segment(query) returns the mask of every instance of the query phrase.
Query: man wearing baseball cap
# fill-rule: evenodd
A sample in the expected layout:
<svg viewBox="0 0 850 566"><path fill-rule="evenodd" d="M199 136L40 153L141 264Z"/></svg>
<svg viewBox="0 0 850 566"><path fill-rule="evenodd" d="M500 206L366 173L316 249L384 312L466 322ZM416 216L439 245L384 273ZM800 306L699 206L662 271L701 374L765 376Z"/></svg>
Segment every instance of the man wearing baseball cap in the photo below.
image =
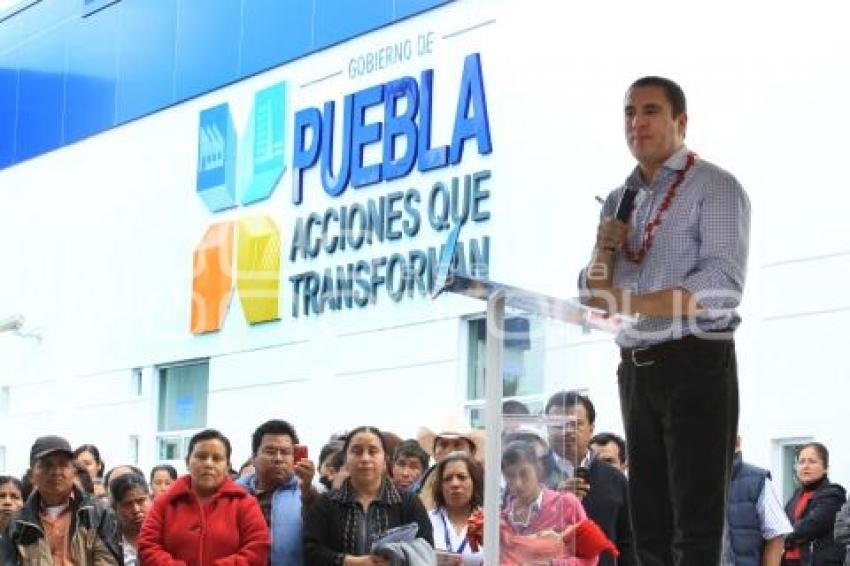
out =
<svg viewBox="0 0 850 566"><path fill-rule="evenodd" d="M98 504L74 485L75 473L73 452L67 440L58 436L40 436L31 447L30 462L34 491L18 515L11 520L4 537L0 537L0 564L6 565L103 566L120 566L123 562L118 525L111 510Z"/></svg>

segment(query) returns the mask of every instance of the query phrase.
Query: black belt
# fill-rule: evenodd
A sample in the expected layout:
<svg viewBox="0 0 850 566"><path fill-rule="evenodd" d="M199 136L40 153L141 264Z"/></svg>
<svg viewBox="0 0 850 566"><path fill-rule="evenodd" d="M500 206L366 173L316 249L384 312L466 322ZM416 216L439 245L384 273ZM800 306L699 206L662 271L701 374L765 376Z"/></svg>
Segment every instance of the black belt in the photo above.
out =
<svg viewBox="0 0 850 566"><path fill-rule="evenodd" d="M689 335L679 339L665 342L647 347L629 348L621 348L621 359L626 363L636 367L650 366L682 351L691 348L700 342L711 343L723 342L722 340L701 338L699 335ZM727 333L731 336L732 330L713 330L707 332L712 334L719 333Z"/></svg>

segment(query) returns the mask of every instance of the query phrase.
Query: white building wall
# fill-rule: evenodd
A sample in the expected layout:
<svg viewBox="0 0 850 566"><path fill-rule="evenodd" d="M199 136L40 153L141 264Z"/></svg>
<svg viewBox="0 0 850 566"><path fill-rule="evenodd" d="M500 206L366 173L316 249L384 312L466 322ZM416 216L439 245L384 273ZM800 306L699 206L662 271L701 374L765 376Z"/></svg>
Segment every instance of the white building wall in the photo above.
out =
<svg viewBox="0 0 850 566"><path fill-rule="evenodd" d="M784 437L822 439L833 450L833 478L850 484L850 448L842 434L849 371L843 357L850 307L843 283L850 271L850 235L844 218L850 202L845 164L850 78L846 72L850 50L838 2L813 10L773 3L701 7L653 1L636 10L596 4L467 1L437 9L0 172L0 316L20 312L43 333L42 341L0 334L0 385L9 386L9 409L0 419L0 446L6 446L6 471L22 472L34 436L59 431L75 443L92 442L100 446L109 465L127 460L132 434L139 437L141 465L154 464L157 408L155 365L210 357L208 423L234 438L236 463L247 455L249 433L263 419L282 416L294 422L314 453L331 432L370 422L410 436L420 424L462 406L466 396L465 316L483 311L483 303L455 297L391 302L381 294L377 306L291 319L290 274L441 243L446 237L425 225L417 238L296 264L283 260L280 322L248 327L235 296L222 331L199 337L188 333L192 251L210 222L263 211L279 223L286 256L295 217L415 186L424 192L436 180L490 168L489 223L465 227L462 238L491 235L491 278L564 298L575 293L575 278L593 242L598 210L592 195L604 195L623 180L633 165L622 138L620 102L627 83L644 74L669 75L681 83L689 96L689 146L734 173L751 195L753 214L750 271L738 344L741 391L741 423L746 458L780 473L779 444ZM272 198L249 208L211 216L194 192L198 111L227 100L241 130L256 90L283 79L290 82L291 113L363 88L428 68L435 68L434 145L448 141L463 56L481 53L495 151L482 157L469 145L461 165L328 197L319 189L316 170L307 174L305 204L296 208L289 203L290 169ZM608 338L572 332L566 345L549 336L547 387L587 387L599 410L598 430L621 430L614 375L618 354ZM347 62L354 56L427 31L436 37L434 53L356 79L347 78ZM144 367L142 395L132 392L131 373ZM340 69L339 77L308 86L300 85ZM366 160L378 159L372 146Z"/></svg>

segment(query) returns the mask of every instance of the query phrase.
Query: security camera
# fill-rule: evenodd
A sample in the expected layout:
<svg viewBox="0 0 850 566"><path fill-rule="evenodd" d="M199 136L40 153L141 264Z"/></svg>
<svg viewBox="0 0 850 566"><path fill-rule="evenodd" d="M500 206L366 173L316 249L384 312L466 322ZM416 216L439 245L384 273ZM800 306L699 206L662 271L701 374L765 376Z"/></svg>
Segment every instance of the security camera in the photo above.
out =
<svg viewBox="0 0 850 566"><path fill-rule="evenodd" d="M19 331L23 326L25 321L23 316L18 314L6 318L0 319L0 332L13 331Z"/></svg>

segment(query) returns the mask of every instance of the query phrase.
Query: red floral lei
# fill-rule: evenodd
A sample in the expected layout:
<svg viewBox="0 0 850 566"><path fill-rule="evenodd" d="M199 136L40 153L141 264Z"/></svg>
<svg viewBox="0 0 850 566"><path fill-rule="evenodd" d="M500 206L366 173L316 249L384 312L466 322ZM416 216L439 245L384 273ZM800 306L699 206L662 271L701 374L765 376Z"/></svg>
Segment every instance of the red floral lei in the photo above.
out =
<svg viewBox="0 0 850 566"><path fill-rule="evenodd" d="M675 178L667 190L661 204L652 220L646 226L644 230L640 248L636 252L632 252L627 242L623 245L623 250L625 258L633 263L640 264L649 250L651 246L654 233L660 225L664 214L670 206L676 194L678 188L683 181L685 176L695 163L697 157L694 152L687 153L687 161L684 169L677 171Z"/></svg>

